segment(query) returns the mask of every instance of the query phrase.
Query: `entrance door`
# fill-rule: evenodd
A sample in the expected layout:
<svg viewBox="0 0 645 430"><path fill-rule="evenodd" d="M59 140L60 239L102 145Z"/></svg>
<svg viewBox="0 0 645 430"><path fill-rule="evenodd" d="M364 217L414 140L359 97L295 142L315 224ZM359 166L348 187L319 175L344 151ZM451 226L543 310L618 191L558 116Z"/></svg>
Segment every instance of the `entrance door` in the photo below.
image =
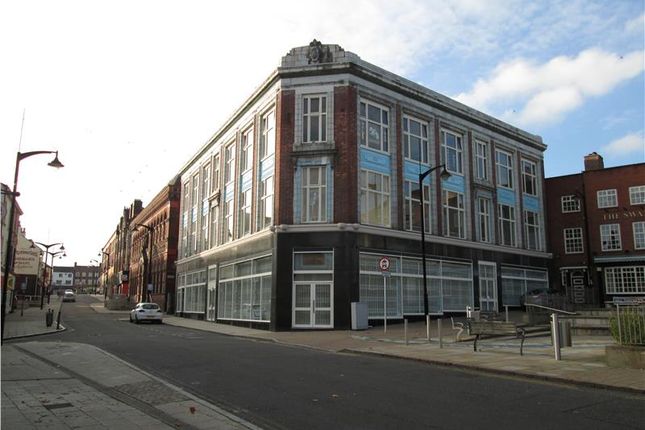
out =
<svg viewBox="0 0 645 430"><path fill-rule="evenodd" d="M480 301L480 309L483 311L498 311L497 286L496 264L489 262L479 262L479 279Z"/></svg>
<svg viewBox="0 0 645 430"><path fill-rule="evenodd" d="M333 328L333 309L332 304L333 300L332 287L331 283L298 282L294 284L293 301L293 328Z"/></svg>
<svg viewBox="0 0 645 430"><path fill-rule="evenodd" d="M574 303L579 304L583 304L586 302L585 285L585 272L577 271L571 274L571 281L573 292L573 299Z"/></svg>

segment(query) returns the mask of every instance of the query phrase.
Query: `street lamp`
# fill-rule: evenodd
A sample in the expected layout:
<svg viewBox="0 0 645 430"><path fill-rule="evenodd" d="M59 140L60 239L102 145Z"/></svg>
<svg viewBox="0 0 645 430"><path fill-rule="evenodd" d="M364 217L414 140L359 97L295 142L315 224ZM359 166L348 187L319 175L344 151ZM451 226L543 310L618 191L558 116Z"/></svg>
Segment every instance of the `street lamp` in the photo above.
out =
<svg viewBox="0 0 645 430"><path fill-rule="evenodd" d="M53 254L49 252L49 248L50 248L57 245L61 245L60 250L60 251L64 251L65 249L62 243L45 244L40 242L34 242L37 244L44 248L45 248L45 270L46 268L48 255L52 255ZM44 303L45 287L41 292L41 297L40 308L42 311ZM51 277L49 281L48 290L52 289L51 288ZM53 256L52 258L52 274L53 272Z"/></svg>
<svg viewBox="0 0 645 430"><path fill-rule="evenodd" d="M435 167L431 168L424 172L419 174L419 182L421 214L421 243L422 259L423 281L424 312L426 320L427 339L430 340L430 335L429 317L427 285L426 260L425 233L424 195L423 188L423 181L429 174L438 169L442 168L440 179L444 180L448 179L451 175L446 169L446 164L442 164Z"/></svg>
<svg viewBox="0 0 645 430"><path fill-rule="evenodd" d="M13 259L14 255L13 238L14 221L15 213L16 198L18 194L17 188L19 173L19 168L20 162L24 159L35 155L46 154L56 154L55 157L48 165L55 168L59 168L64 167L58 158L58 151L33 151L24 153L17 152L13 188L11 194L11 208L9 214L9 221L7 235L7 245L4 270L2 282L2 309L1 316L0 345L4 340L4 335L6 308L8 281L9 275L12 271Z"/></svg>
<svg viewBox="0 0 645 430"><path fill-rule="evenodd" d="M107 299L108 290L107 286L108 282L108 277L107 272L110 266L110 253L109 253L102 250L97 255L102 258L101 262L102 260L103 262L103 255L107 256L107 263L108 264L104 265L102 263L99 265L103 266L102 271L105 272L105 276L103 278L104 300L105 302Z"/></svg>
<svg viewBox="0 0 645 430"><path fill-rule="evenodd" d="M148 232L148 258L144 261L145 265L144 269L146 273L146 290L148 298L148 301L152 301L150 296L151 292L147 289L152 285L152 248L153 250L152 236L154 229L149 226L144 224L134 223L133 226L135 231L139 227L145 228Z"/></svg>

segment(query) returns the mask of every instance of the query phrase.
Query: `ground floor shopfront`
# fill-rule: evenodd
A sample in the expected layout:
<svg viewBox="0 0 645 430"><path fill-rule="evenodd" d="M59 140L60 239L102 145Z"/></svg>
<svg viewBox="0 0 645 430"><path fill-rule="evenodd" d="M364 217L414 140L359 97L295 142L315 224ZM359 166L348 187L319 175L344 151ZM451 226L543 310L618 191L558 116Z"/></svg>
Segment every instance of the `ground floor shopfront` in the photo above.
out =
<svg viewBox="0 0 645 430"><path fill-rule="evenodd" d="M423 271L419 240L351 231L341 231L272 233L240 245L183 260L178 263L177 314L187 317L274 330L311 329L347 329L351 327L351 302L362 302L367 304L369 318L372 322L424 316ZM498 247L478 248L428 241L426 248L426 272L429 313L436 315L447 313L464 313L467 306L490 310L502 310L504 305L519 306L523 295L529 291L548 289L548 254L503 252ZM388 271L381 270L379 263L384 257L389 263Z"/></svg>

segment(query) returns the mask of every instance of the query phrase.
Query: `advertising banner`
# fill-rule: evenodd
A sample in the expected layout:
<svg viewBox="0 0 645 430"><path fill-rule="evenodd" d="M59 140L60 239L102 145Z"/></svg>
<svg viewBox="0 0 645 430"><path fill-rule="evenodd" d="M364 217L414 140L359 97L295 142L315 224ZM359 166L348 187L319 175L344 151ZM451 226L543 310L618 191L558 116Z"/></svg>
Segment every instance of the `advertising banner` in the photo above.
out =
<svg viewBox="0 0 645 430"><path fill-rule="evenodd" d="M18 241L15 252L15 256L13 268L13 273L20 275L39 275L39 270L41 258L41 250L33 244L33 242L20 235L18 237Z"/></svg>

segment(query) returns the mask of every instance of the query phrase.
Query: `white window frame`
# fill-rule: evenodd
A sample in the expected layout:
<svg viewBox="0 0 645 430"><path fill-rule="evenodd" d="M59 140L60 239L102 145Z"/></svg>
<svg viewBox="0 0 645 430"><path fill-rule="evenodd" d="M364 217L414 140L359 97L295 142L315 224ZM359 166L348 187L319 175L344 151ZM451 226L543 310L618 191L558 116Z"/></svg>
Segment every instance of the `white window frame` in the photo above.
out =
<svg viewBox="0 0 645 430"><path fill-rule="evenodd" d="M477 197L476 210L478 233L478 239L480 242L491 243L492 241L491 217L492 207L492 202L490 198L482 197ZM483 202L484 206L481 206Z"/></svg>
<svg viewBox="0 0 645 430"><path fill-rule="evenodd" d="M603 252L619 251L622 250L622 245L620 224L616 223L611 224L600 224L600 234L601 248Z"/></svg>
<svg viewBox="0 0 645 430"><path fill-rule="evenodd" d="M235 165L236 153L235 144L236 143L232 142L225 146L224 151L224 184L227 185L234 182L235 175Z"/></svg>
<svg viewBox="0 0 645 430"><path fill-rule="evenodd" d="M240 238L250 234L251 233L252 217L252 189L250 188L239 192L238 213L238 220L237 218L238 228L237 237Z"/></svg>
<svg viewBox="0 0 645 430"><path fill-rule="evenodd" d="M605 289L608 294L640 294L645 293L645 266L620 266L618 267L607 267L604 269L605 281Z"/></svg>
<svg viewBox="0 0 645 430"><path fill-rule="evenodd" d="M561 198L561 213L573 213L581 211L581 200L577 196L573 195L562 195Z"/></svg>
<svg viewBox="0 0 645 430"><path fill-rule="evenodd" d="M261 127L259 148L258 151L258 158L262 160L274 154L275 152L275 110L271 109L263 114L260 121Z"/></svg>
<svg viewBox="0 0 645 430"><path fill-rule="evenodd" d="M477 180L488 181L488 167L489 161L488 150L489 146L488 143L481 140L475 140L474 144L475 150L475 177Z"/></svg>
<svg viewBox="0 0 645 430"><path fill-rule="evenodd" d="M641 205L645 204L645 185L629 187L630 205Z"/></svg>
<svg viewBox="0 0 645 430"><path fill-rule="evenodd" d="M198 223L198 205L200 200L199 196L200 188L200 173L198 172L192 176L192 180L191 215L190 222L191 226L190 231L191 238L190 240L191 252L194 253L198 251L198 244L199 236L197 235Z"/></svg>
<svg viewBox="0 0 645 430"><path fill-rule="evenodd" d="M404 155L405 159L424 164L428 164L430 150L428 132L429 128L427 122L426 122L414 117L405 115L403 118L403 139ZM416 134L411 131L412 125L414 123L418 124L420 134ZM418 152L419 158L413 158L413 146Z"/></svg>
<svg viewBox="0 0 645 430"><path fill-rule="evenodd" d="M496 180L499 187L510 189L514 189L513 172L513 154L509 152L499 149L495 149L496 176ZM508 183L502 183L501 180L502 176L506 178Z"/></svg>
<svg viewBox="0 0 645 430"><path fill-rule="evenodd" d="M274 185L274 176L270 176L258 182L258 197L257 220L257 229L258 231L269 227L273 222L273 209Z"/></svg>
<svg viewBox="0 0 645 430"><path fill-rule="evenodd" d="M617 195L617 189L607 189L603 190L597 190L597 204L598 208L609 208L618 206Z"/></svg>
<svg viewBox="0 0 645 430"><path fill-rule="evenodd" d="M522 170L522 181L523 193L529 195L533 196L537 196L538 192L537 185L537 165L535 162L525 159L521 159Z"/></svg>
<svg viewBox="0 0 645 430"><path fill-rule="evenodd" d="M441 147L443 162L447 171L448 171L452 174L463 175L463 135L447 129L441 129ZM449 136L453 137L455 143L454 147L448 145L447 140L448 135ZM453 154L455 155L449 158L449 154ZM454 160L454 164L453 166L452 160Z"/></svg>
<svg viewBox="0 0 645 430"><path fill-rule="evenodd" d="M442 193L442 202L444 219L443 226L443 230L444 236L465 239L466 237L465 208L465 200L464 195L465 194L444 189ZM457 218L457 235L450 234L453 227L450 222L450 215L452 212L456 212ZM451 194L457 196L457 206L450 206Z"/></svg>
<svg viewBox="0 0 645 430"><path fill-rule="evenodd" d="M575 227L571 228L564 228L563 230L564 250L565 254L579 254L584 253L584 246L583 229L580 227Z"/></svg>
<svg viewBox="0 0 645 430"><path fill-rule="evenodd" d="M513 247L517 246L516 222L515 207L510 205L498 204L499 233L499 240L500 245ZM509 231L510 237L507 238L504 229L505 223L509 223ZM508 208L508 217L505 217L504 208Z"/></svg>
<svg viewBox="0 0 645 430"><path fill-rule="evenodd" d="M636 222L633 222L632 225L634 245L634 249L640 250L645 249L645 221L640 221Z"/></svg>
<svg viewBox="0 0 645 430"><path fill-rule="evenodd" d="M234 238L235 231L234 230L234 198L225 201L223 210L224 214L223 230L222 232L221 243L226 243L232 241Z"/></svg>
<svg viewBox="0 0 645 430"><path fill-rule="evenodd" d="M246 172L251 170L253 166L253 159L254 137L254 127L249 127L242 133L240 147L240 173L243 174Z"/></svg>
<svg viewBox="0 0 645 430"><path fill-rule="evenodd" d="M318 94L313 95L307 95L302 97L302 143L323 143L327 141L327 110L329 106L326 95ZM318 130L318 139L314 138L312 131L312 124L315 124ZM311 111L312 100L317 100L318 104L318 111Z"/></svg>
<svg viewBox="0 0 645 430"><path fill-rule="evenodd" d="M420 216L420 198L413 197L412 190L418 190L419 183L415 181L404 180L404 194L404 230L411 231L421 232L421 226L414 223L415 216L418 212ZM430 187L425 183L423 184L424 198L424 225L426 234L430 232L430 213L431 209L430 194Z"/></svg>
<svg viewBox="0 0 645 430"><path fill-rule="evenodd" d="M542 234L540 218L540 214L534 211L524 210L525 241L526 249L536 250L540 251L543 250L542 241ZM536 239L535 246L531 247L531 241L528 239L531 237L532 229ZM530 214L534 214L534 223L529 223L529 218Z"/></svg>
<svg viewBox="0 0 645 430"><path fill-rule="evenodd" d="M361 146L382 152L389 153L389 126L390 118L389 109L384 106L362 98L359 102L359 141ZM380 133L377 145L375 146L370 145L370 140L368 134L370 129L370 125L378 128ZM369 118L369 113L370 107L379 110L380 114L379 113L380 120L378 121Z"/></svg>
<svg viewBox="0 0 645 430"><path fill-rule="evenodd" d="M361 223L386 227L391 227L391 204L390 191L391 189L390 176L377 172L365 169L361 169L359 173L360 177L359 181L360 197ZM370 219L370 214L373 212L369 210L367 206L370 200L370 195L374 195L377 201L381 201L378 219ZM368 183L369 175L377 175L380 179L380 189L370 189Z"/></svg>
<svg viewBox="0 0 645 430"><path fill-rule="evenodd" d="M301 219L302 223L316 223L327 222L328 205L327 198L327 166L323 165L307 166L302 168L301 181ZM316 196L318 212L317 214L311 213L310 197L317 192ZM311 183L312 174L315 170L318 174L318 183L314 184Z"/></svg>

